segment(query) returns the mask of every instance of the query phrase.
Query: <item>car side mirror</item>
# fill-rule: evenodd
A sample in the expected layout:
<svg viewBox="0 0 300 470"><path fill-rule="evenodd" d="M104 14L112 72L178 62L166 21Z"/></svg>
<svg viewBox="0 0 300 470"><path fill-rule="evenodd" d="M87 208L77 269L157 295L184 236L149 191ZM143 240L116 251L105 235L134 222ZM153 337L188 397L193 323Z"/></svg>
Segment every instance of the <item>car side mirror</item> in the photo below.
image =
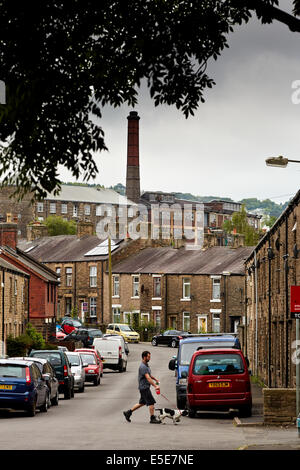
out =
<svg viewBox="0 0 300 470"><path fill-rule="evenodd" d="M83 365L84 369L86 367L88 367L88 365L89 364L85 363Z"/></svg>
<svg viewBox="0 0 300 470"><path fill-rule="evenodd" d="M46 374L43 374L42 377L43 380L48 381L50 380L50 376L47 372Z"/></svg>
<svg viewBox="0 0 300 470"><path fill-rule="evenodd" d="M181 376L183 378L187 378L188 376L188 375L187 371L182 371Z"/></svg>
<svg viewBox="0 0 300 470"><path fill-rule="evenodd" d="M248 357L245 357L246 365L247 363L247 368L249 368L249 364L250 365Z"/></svg>
<svg viewBox="0 0 300 470"><path fill-rule="evenodd" d="M169 362L169 369L174 371L175 369L175 363L176 363L175 359L171 359Z"/></svg>
<svg viewBox="0 0 300 470"><path fill-rule="evenodd" d="M248 369L248 372L251 377L252 375L252 370L250 369Z"/></svg>

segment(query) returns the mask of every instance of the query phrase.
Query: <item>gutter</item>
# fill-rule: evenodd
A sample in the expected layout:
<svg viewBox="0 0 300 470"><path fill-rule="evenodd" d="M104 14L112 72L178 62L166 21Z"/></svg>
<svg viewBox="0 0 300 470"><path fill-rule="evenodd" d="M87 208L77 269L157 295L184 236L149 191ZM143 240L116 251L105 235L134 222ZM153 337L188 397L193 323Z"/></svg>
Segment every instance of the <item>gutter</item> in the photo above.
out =
<svg viewBox="0 0 300 470"><path fill-rule="evenodd" d="M254 257L255 277L255 319L256 317L255 324L255 375L258 376L258 296L257 275L257 265L256 250L254 250Z"/></svg>

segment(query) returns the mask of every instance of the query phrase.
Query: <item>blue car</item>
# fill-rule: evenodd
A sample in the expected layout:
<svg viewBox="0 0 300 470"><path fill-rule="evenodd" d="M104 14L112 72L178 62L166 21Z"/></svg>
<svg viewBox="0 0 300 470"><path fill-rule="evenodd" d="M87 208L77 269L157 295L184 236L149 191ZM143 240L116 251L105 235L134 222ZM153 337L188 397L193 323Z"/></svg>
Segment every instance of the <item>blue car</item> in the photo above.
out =
<svg viewBox="0 0 300 470"><path fill-rule="evenodd" d="M169 370L176 370L176 394L177 406L180 410L186 408L187 388L187 378L190 362L194 352L199 349L207 349L230 348L242 349L238 338L233 334L221 334L210 334L196 335L192 337L180 340L177 357L174 357L169 363Z"/></svg>
<svg viewBox="0 0 300 470"><path fill-rule="evenodd" d="M48 409L48 388L46 382L41 373L38 367L35 363L26 360L0 359L0 409L5 409L24 410L28 416L35 416L37 408L46 413Z"/></svg>

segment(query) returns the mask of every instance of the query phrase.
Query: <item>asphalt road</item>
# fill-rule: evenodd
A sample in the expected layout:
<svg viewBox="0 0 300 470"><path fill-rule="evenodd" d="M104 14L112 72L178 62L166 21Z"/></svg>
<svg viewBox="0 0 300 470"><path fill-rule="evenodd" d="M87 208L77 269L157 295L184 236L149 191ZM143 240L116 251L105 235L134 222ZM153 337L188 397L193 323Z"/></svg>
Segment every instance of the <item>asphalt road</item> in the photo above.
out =
<svg viewBox="0 0 300 470"><path fill-rule="evenodd" d="M98 388L88 383L83 394L76 393L74 399L64 400L62 395L58 406L50 408L46 414L38 412L34 418L25 417L22 412L0 412L0 450L7 450L138 450L181 450L243 449L259 445L261 449L279 445L289 445L299 449L299 439L295 428L236 427L233 422L233 416L227 413L201 413L194 420L183 416L179 425L174 425L171 420L166 420L166 424L149 425L149 412L145 406L133 414L131 424L126 421L122 412L138 402L139 396L137 385L137 372L141 357L141 352L146 349L153 353L150 365L153 375L161 381L161 391L169 401L160 395L157 399L157 407L165 407L174 408L176 403L175 394L175 374L168 369L168 363L173 354L177 351L163 346L155 347L147 343L136 344L130 346L127 370L124 374L105 369L101 384Z"/></svg>

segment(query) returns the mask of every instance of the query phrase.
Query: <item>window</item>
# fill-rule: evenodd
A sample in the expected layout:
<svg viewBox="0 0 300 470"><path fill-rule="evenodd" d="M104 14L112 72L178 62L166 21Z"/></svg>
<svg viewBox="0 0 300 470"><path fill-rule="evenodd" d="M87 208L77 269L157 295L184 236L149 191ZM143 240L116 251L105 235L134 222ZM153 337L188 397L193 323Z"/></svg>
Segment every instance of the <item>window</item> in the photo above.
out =
<svg viewBox="0 0 300 470"><path fill-rule="evenodd" d="M119 277L120 276L116 275L114 276L113 277L113 296L115 297L119 297Z"/></svg>
<svg viewBox="0 0 300 470"><path fill-rule="evenodd" d="M96 208L96 216L101 216L102 215L101 210L101 205L98 205Z"/></svg>
<svg viewBox="0 0 300 470"><path fill-rule="evenodd" d="M120 312L120 308L118 307L114 307L112 308L113 316L113 322L116 323L120 323L120 316L121 316Z"/></svg>
<svg viewBox="0 0 300 470"><path fill-rule="evenodd" d="M71 287L72 285L72 269L70 266L68 269L67 267L65 271L66 273L66 285L67 287Z"/></svg>
<svg viewBox="0 0 300 470"><path fill-rule="evenodd" d="M133 207L129 207L128 210L128 217L132 218L133 216L134 218L134 212Z"/></svg>
<svg viewBox="0 0 300 470"><path fill-rule="evenodd" d="M90 210L90 205L85 205L84 210L84 214L86 215L90 215L91 211Z"/></svg>
<svg viewBox="0 0 300 470"><path fill-rule="evenodd" d="M220 314L213 314L212 325L213 332L218 333L220 332Z"/></svg>
<svg viewBox="0 0 300 470"><path fill-rule="evenodd" d="M91 297L90 300L90 317L97 317L97 298L93 297Z"/></svg>
<svg viewBox="0 0 300 470"><path fill-rule="evenodd" d="M130 324L131 314L131 312L124 312L123 316L124 318L124 323L129 324Z"/></svg>
<svg viewBox="0 0 300 470"><path fill-rule="evenodd" d="M78 215L78 206L77 205L73 205L73 217L77 217Z"/></svg>
<svg viewBox="0 0 300 470"><path fill-rule="evenodd" d="M214 278L212 280L213 283L212 288L212 299L220 299L220 279Z"/></svg>
<svg viewBox="0 0 300 470"><path fill-rule="evenodd" d="M90 266L90 287L96 287L97 285L97 266Z"/></svg>
<svg viewBox="0 0 300 470"><path fill-rule="evenodd" d="M16 296L18 292L17 291L17 281L15 278L14 283L14 292L15 296Z"/></svg>
<svg viewBox="0 0 300 470"><path fill-rule="evenodd" d="M37 218L39 222L40 220L41 222L44 221L44 217L40 216Z"/></svg>
<svg viewBox="0 0 300 470"><path fill-rule="evenodd" d="M186 331L190 331L190 314L186 312L183 312L183 330Z"/></svg>
<svg viewBox="0 0 300 470"><path fill-rule="evenodd" d="M133 291L132 296L135 297L139 297L139 276L133 276L132 279L133 287Z"/></svg>
<svg viewBox="0 0 300 470"><path fill-rule="evenodd" d="M65 302L66 309L65 313L67 314L71 314L72 306L72 298L70 297L66 297Z"/></svg>
<svg viewBox="0 0 300 470"><path fill-rule="evenodd" d="M160 298L161 296L161 277L155 277L157 276L153 277L153 284L154 288L153 297L156 298Z"/></svg>
<svg viewBox="0 0 300 470"><path fill-rule="evenodd" d="M37 212L39 212L39 213L44 211L43 203L39 202L38 204L37 202Z"/></svg>
<svg viewBox="0 0 300 470"><path fill-rule="evenodd" d="M141 313L141 323L148 323L150 320L150 314L148 313Z"/></svg>
<svg viewBox="0 0 300 470"><path fill-rule="evenodd" d="M183 281L183 299L190 299L190 279L188 278L184 278Z"/></svg>
<svg viewBox="0 0 300 470"><path fill-rule="evenodd" d="M60 275L61 277L61 269L62 268L58 267L56 269L56 274L59 276L57 280L60 282L61 278Z"/></svg>
<svg viewBox="0 0 300 470"><path fill-rule="evenodd" d="M68 212L68 207L66 203L62 203L61 206L61 213L63 214L67 214Z"/></svg>
<svg viewBox="0 0 300 470"><path fill-rule="evenodd" d="M154 312L155 322L156 326L160 328L161 326L161 315L160 311L156 311Z"/></svg>
<svg viewBox="0 0 300 470"><path fill-rule="evenodd" d="M56 213L56 203L50 203L50 213L52 214Z"/></svg>

